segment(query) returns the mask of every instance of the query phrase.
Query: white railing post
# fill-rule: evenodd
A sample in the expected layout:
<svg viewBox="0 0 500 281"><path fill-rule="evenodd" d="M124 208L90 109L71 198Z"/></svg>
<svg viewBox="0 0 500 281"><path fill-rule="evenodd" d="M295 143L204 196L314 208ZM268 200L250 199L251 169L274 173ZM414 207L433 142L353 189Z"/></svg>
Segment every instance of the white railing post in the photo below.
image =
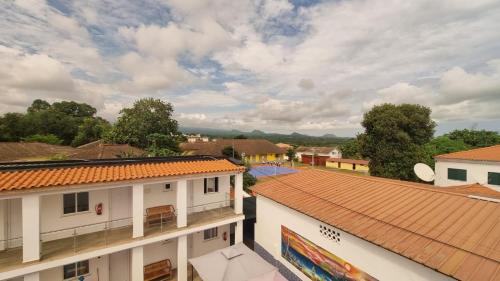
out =
<svg viewBox="0 0 500 281"><path fill-rule="evenodd" d="M22 222L23 244L23 262L35 261L40 259L40 196L35 194L36 195L26 195L22 197Z"/></svg>
<svg viewBox="0 0 500 281"><path fill-rule="evenodd" d="M180 180L177 182L176 191L176 197L177 217L177 227L183 227L187 226L187 180Z"/></svg>
<svg viewBox="0 0 500 281"><path fill-rule="evenodd" d="M131 188L133 189L132 200L133 231L133 238L142 237L144 234L144 188L143 184L136 184Z"/></svg>
<svg viewBox="0 0 500 281"><path fill-rule="evenodd" d="M242 214L243 212L243 173L239 173L235 175L235 183L234 202L235 210L234 210L236 214Z"/></svg>
<svg viewBox="0 0 500 281"><path fill-rule="evenodd" d="M144 257L143 246L139 246L131 249L131 277L132 281L144 281Z"/></svg>
<svg viewBox="0 0 500 281"><path fill-rule="evenodd" d="M177 281L187 281L187 268L188 264L187 249L187 235L183 235L183 236L178 237L177 242L178 240L177 251Z"/></svg>

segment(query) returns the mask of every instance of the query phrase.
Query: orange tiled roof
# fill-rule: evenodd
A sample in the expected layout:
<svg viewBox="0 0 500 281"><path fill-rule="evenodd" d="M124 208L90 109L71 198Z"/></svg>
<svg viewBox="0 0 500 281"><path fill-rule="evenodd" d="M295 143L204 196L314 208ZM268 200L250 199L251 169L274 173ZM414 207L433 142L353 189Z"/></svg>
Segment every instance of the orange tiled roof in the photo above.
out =
<svg viewBox="0 0 500 281"><path fill-rule="evenodd" d="M380 246L459 280L500 280L500 203L469 198L465 195L431 189L421 184L318 170L310 170L285 176L275 180L268 181L253 188L256 193Z"/></svg>
<svg viewBox="0 0 500 281"><path fill-rule="evenodd" d="M169 162L157 162L126 164L112 165L83 166L19 170L11 171L0 171L0 192L5 191L64 186L87 184L104 183L161 177L223 172L242 172L245 168L234 164L227 160L223 159L216 160L181 161Z"/></svg>
<svg viewBox="0 0 500 281"><path fill-rule="evenodd" d="M491 161L500 162L500 145L493 146L463 151L446 154L438 155L434 157L437 159L451 159L468 160L487 161Z"/></svg>

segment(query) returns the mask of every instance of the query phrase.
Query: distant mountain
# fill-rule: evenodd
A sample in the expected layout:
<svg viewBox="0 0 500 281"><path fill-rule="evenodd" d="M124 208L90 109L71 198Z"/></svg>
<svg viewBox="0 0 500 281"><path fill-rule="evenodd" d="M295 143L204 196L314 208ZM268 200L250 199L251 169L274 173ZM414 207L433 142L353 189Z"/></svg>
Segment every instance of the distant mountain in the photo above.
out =
<svg viewBox="0 0 500 281"><path fill-rule="evenodd" d="M290 134L268 133L258 130L254 130L250 132L245 132L238 130L230 130L206 128L181 127L180 131L184 133L193 134L200 134L215 138L233 138L236 136L243 135L249 138L257 138L266 139L274 143L286 143L298 146L300 145L319 146L338 146L351 138L338 137L331 133L320 136L312 136L295 132Z"/></svg>

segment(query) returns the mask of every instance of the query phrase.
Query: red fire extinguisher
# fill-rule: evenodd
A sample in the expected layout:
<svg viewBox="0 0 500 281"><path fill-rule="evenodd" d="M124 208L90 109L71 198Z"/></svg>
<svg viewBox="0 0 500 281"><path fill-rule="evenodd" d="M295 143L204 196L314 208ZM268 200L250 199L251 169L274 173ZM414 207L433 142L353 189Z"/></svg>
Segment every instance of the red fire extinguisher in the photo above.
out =
<svg viewBox="0 0 500 281"><path fill-rule="evenodd" d="M223 240L226 241L227 239L227 232L224 232L223 235Z"/></svg>
<svg viewBox="0 0 500 281"><path fill-rule="evenodd" d="M103 207L102 203L98 203L97 205L96 203L95 210L96 214L98 215L102 215L102 211Z"/></svg>

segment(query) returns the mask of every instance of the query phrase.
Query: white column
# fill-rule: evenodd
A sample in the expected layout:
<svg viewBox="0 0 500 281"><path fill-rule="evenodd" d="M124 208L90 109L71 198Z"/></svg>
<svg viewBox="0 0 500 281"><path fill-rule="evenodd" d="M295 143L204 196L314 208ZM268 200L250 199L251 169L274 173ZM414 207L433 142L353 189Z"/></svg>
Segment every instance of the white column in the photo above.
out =
<svg viewBox="0 0 500 281"><path fill-rule="evenodd" d="M24 281L38 281L40 280L39 273L40 272L34 272L36 273L32 273L24 276Z"/></svg>
<svg viewBox="0 0 500 281"><path fill-rule="evenodd" d="M144 279L144 257L143 248L144 247L140 246L131 249L131 280L134 281L143 281Z"/></svg>
<svg viewBox="0 0 500 281"><path fill-rule="evenodd" d="M187 235L183 235L183 236L178 237L177 258L177 281L187 281L187 268L188 264L187 249Z"/></svg>
<svg viewBox="0 0 500 281"><path fill-rule="evenodd" d="M241 221L237 221L235 231L235 244L237 244L243 242L243 221L239 220Z"/></svg>
<svg viewBox="0 0 500 281"><path fill-rule="evenodd" d="M234 204L235 208L235 213L238 214L242 214L243 212L243 175L244 174L240 173L235 175L235 196L234 200L235 200Z"/></svg>
<svg viewBox="0 0 500 281"><path fill-rule="evenodd" d="M8 224L7 213L7 207L8 199L4 200L0 200L0 251L4 250L8 247L7 245L8 233L7 231L8 227L7 222Z"/></svg>
<svg viewBox="0 0 500 281"><path fill-rule="evenodd" d="M133 238L140 237L144 236L144 188L142 184L136 184L138 185L133 185L132 190L133 188L132 201L133 231Z"/></svg>
<svg viewBox="0 0 500 281"><path fill-rule="evenodd" d="M39 195L25 195L22 199L22 222L23 244L23 262L28 262L32 261L39 260L40 256L40 199Z"/></svg>
<svg viewBox="0 0 500 281"><path fill-rule="evenodd" d="M187 180L179 180L177 183L176 192L176 196L177 216L177 227L183 227L187 226Z"/></svg>

